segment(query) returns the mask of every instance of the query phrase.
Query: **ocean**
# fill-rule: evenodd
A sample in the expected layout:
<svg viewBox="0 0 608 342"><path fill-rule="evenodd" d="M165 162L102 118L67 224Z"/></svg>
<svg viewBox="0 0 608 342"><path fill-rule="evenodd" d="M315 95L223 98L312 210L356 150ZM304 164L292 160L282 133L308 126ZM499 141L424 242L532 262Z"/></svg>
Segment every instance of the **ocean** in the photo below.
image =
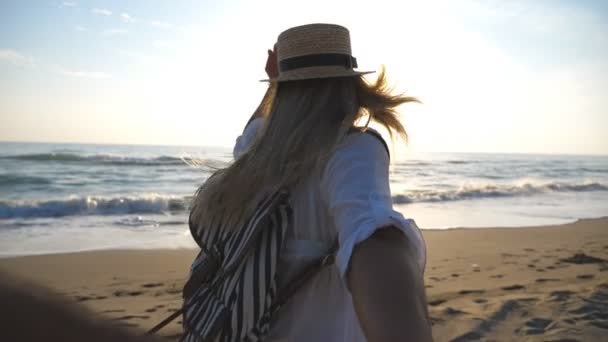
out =
<svg viewBox="0 0 608 342"><path fill-rule="evenodd" d="M195 247L187 226L189 203L195 191L209 175L213 168L227 165L233 159L229 148L158 146L16 143L2 142L0 146L0 256L9 256L105 249L158 248L182 248ZM608 216L608 156L432 153L407 155L391 165L390 180L395 208L424 228L485 227L512 227L567 223L578 219ZM201 165L193 165L193 160L199 161Z"/></svg>

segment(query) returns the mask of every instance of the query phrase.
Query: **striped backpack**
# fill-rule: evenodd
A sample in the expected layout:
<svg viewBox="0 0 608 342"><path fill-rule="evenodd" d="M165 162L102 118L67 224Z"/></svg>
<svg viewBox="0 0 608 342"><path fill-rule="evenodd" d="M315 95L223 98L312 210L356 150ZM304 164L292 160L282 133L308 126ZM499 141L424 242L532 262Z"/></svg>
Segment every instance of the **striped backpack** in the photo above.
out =
<svg viewBox="0 0 608 342"><path fill-rule="evenodd" d="M182 307L147 333L154 333L182 314L184 333L180 341L195 342L261 341L268 332L272 317L296 290L322 268L333 262L337 244L332 247L328 254L310 264L285 287L279 292L277 280L277 269L287 232L292 224L292 209L289 202L289 191L281 190L262 199L251 218L238 230L210 229L198 226L189 220L190 230L201 250L191 266L190 278L184 286L183 295L184 301Z"/></svg>

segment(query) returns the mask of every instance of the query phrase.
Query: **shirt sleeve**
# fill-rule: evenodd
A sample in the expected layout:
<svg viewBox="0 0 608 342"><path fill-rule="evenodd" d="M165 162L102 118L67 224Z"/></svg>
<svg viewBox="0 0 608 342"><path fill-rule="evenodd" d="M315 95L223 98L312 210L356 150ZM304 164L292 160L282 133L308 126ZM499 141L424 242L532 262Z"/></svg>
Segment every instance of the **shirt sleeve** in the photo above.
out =
<svg viewBox="0 0 608 342"><path fill-rule="evenodd" d="M265 119L263 118L255 118L246 126L243 132L236 140L235 145L233 149L233 155L234 159L236 159L245 152L251 145L257 136L259 132L263 126Z"/></svg>
<svg viewBox="0 0 608 342"><path fill-rule="evenodd" d="M388 176L389 172L389 157L384 145L378 138L366 133L354 133L347 136L340 144L326 166L321 181L321 190L337 229L339 244L339 248L336 257L336 264L344 281L355 245L369 238L378 229L389 226L393 226L399 229L415 247L420 271L424 272L426 261L426 247L421 233L414 220L406 218L393 208Z"/></svg>

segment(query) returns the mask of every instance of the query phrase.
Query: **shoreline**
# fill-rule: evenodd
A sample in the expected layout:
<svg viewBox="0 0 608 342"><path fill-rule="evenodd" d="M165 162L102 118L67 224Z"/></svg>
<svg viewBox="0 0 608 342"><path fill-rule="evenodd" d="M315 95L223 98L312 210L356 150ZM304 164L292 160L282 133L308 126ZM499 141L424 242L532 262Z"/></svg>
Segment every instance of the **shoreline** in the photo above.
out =
<svg viewBox="0 0 608 342"><path fill-rule="evenodd" d="M44 252L26 254L4 255L0 254L0 260L33 256L73 255L74 254L94 252L114 252L137 251L185 251L198 250L198 246L194 246L192 247L176 247L178 248L148 247L134 248L130 247L126 248L122 247L118 248L97 248L77 250L72 250L52 252ZM514 230L521 229L525 230L534 229L559 229L559 228L582 222L598 220L604 220L608 221L608 216L601 216L594 218L579 218L568 222L556 224L522 225L524 226L506 226L484 227L468 227L460 226L444 228L419 228L424 232L445 232L465 230L479 230L483 231L488 230Z"/></svg>
<svg viewBox="0 0 608 342"><path fill-rule="evenodd" d="M524 225L522 226L506 226L484 227L469 227L461 226L445 228L420 228L424 231L434 231L434 232L462 230L501 230L534 229L542 228L553 229L557 229L574 224L582 222L600 220L604 220L608 221L608 216L601 216L597 217L572 219L574 220L563 223L555 224Z"/></svg>
<svg viewBox="0 0 608 342"><path fill-rule="evenodd" d="M482 339L495 340L525 339L535 341L567 339L584 341L601 339L608 330L608 217L596 219L582 219L570 224L532 227L492 228L478 229L463 228L422 230L427 244L428 256L425 283L434 336L437 341ZM0 258L0 272L46 287L108 320L138 331L149 328L181 306L181 290L197 248L187 249L132 249L106 250L9 257ZM174 337L180 332L180 325L175 321L160 333L164 336Z"/></svg>

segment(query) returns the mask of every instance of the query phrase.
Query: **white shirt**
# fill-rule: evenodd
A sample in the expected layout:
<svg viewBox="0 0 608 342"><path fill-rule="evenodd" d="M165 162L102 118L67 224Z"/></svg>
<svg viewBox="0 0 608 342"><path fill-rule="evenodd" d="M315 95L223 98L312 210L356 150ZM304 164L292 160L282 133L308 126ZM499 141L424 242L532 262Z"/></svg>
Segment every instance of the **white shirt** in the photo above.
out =
<svg viewBox="0 0 608 342"><path fill-rule="evenodd" d="M417 249L420 271L424 272L426 260L426 249L421 233L413 220L404 218L402 214L393 209L388 177L389 173L389 157L383 143L371 134L353 133L345 137L329 160L322 172L312 174L307 180L291 191L291 201L294 214L294 231L288 233L286 246L279 265L280 283L286 283L300 271L303 266L327 253L337 236L340 245L334 265L326 267L300 288L274 318L267 340L275 342L346 341L365 341L353 305L345 277L354 246L368 238L379 228L391 225L400 229ZM242 135L238 137L233 151L236 159L246 150L264 124L264 119L258 118L249 123Z"/></svg>

